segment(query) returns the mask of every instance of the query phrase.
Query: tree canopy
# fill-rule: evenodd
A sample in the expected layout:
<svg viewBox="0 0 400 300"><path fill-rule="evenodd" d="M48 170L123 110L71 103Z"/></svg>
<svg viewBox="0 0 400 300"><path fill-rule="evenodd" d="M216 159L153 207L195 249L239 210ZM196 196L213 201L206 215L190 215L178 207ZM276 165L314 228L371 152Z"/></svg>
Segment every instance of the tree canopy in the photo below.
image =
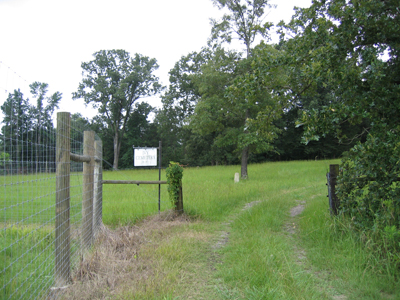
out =
<svg viewBox="0 0 400 300"><path fill-rule="evenodd" d="M282 40L291 54L287 62L293 68L292 78L297 78L297 82L305 87L305 94L313 95L319 87L330 86L330 100L321 106L305 110L298 124L305 127L305 141L316 140L332 132L341 139L346 138L342 130L342 125L346 122L352 124L365 124L363 132L366 137L365 143L359 143L345 155L338 195L342 198L341 212L351 215L355 223L361 226L399 226L400 198L400 190L396 180L400 174L399 149L400 79L399 53L400 49L400 19L397 1L362 0L358 1L346 1L336 0L324 1L314 1L310 8L298 10L290 23L282 28Z"/></svg>
<svg viewBox="0 0 400 300"><path fill-rule="evenodd" d="M122 140L126 131L126 126L130 119L134 103L139 99L157 94L162 88L153 72L159 68L156 59L147 57L140 54L135 54L133 58L124 50L101 50L94 54L94 60L82 64L83 74L84 77L78 88L77 92L73 93L73 99L83 98L86 104L92 104L93 107L98 109L99 115L103 116L104 120L112 131L113 137L114 155L113 168L117 169Z"/></svg>
<svg viewBox="0 0 400 300"><path fill-rule="evenodd" d="M213 3L220 9L227 8L229 13L224 15L220 21L212 20L212 29L209 44L221 44L225 42L230 43L233 38L237 38L246 46L246 59L250 59L253 43L257 37L264 38L268 38L269 34L269 30L272 25L270 22L264 22L265 13L265 9L272 7L267 0L213 0ZM247 129L246 120L250 117L250 112L249 108L250 104L246 98L240 99L232 97L235 94L231 94L231 101L238 101L238 104L244 101L249 105L235 105L244 109L243 113L242 124L237 123L235 126L229 126L229 128L245 128L243 133L246 137L241 141L248 140L245 143L239 142L242 147L240 156L241 158L241 177L244 179L248 178L247 164L250 150L248 141L253 140L250 136L246 136L249 133ZM203 103L206 102L203 98L198 105L211 105ZM225 112L229 114L229 109ZM244 91L240 94L245 95ZM234 133L231 130L230 134ZM207 99L213 99L209 97Z"/></svg>
<svg viewBox="0 0 400 300"><path fill-rule="evenodd" d="M264 22L264 18L266 13L266 9L271 8L276 6L270 4L268 0L213 0L214 5L221 9L226 8L229 10L229 14L225 14L220 21L211 19L212 27L210 42L215 41L231 43L232 39L236 38L243 42L246 48L246 55L250 56L251 48L257 36L265 39L269 39L269 29L274 25L270 22Z"/></svg>

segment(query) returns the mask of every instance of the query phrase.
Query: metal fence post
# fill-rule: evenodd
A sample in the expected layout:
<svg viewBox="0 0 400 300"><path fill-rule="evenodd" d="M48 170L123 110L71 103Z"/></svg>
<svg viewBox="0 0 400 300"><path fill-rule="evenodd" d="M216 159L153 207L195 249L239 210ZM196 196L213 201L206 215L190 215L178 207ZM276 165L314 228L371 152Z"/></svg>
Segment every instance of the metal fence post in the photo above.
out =
<svg viewBox="0 0 400 300"><path fill-rule="evenodd" d="M91 158L89 162L85 162L83 165L83 169L82 208L82 245L83 249L87 249L91 247L93 240L93 201L94 179L94 141L95 133L92 131L84 131L84 147L83 152L84 156L88 156Z"/></svg>
<svg viewBox="0 0 400 300"><path fill-rule="evenodd" d="M56 155L56 207L55 230L55 286L60 287L66 285L70 278L70 113L66 112L58 112L57 117Z"/></svg>

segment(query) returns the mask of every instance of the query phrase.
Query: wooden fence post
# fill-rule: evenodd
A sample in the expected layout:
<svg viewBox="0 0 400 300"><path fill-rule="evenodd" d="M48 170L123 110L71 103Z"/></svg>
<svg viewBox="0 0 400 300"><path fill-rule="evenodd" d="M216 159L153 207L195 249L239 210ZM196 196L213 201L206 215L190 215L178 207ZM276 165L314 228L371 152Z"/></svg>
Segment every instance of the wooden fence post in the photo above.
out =
<svg viewBox="0 0 400 300"><path fill-rule="evenodd" d="M93 218L93 222L94 234L96 235L102 223L102 140L95 140L95 158L94 177L95 183L94 192L93 211L94 215Z"/></svg>
<svg viewBox="0 0 400 300"><path fill-rule="evenodd" d="M56 154L56 208L55 231L55 284L57 287L61 287L67 284L70 278L70 113L66 112L58 112L57 117Z"/></svg>
<svg viewBox="0 0 400 300"><path fill-rule="evenodd" d="M93 201L94 179L94 137L95 135L93 131L84 131L84 143L83 156L90 156L90 162L85 162L83 165L83 170L82 211L82 245L83 249L87 249L91 247L93 240Z"/></svg>
<svg viewBox="0 0 400 300"><path fill-rule="evenodd" d="M182 214L183 212L183 195L182 184L182 180L180 183L179 189L179 193L175 203L175 210L178 214Z"/></svg>
<svg viewBox="0 0 400 300"><path fill-rule="evenodd" d="M339 199L337 198L336 191L337 177L339 173L339 165L337 164L332 164L331 166L330 164L329 179L329 198L331 214L336 215L338 214L339 203Z"/></svg>

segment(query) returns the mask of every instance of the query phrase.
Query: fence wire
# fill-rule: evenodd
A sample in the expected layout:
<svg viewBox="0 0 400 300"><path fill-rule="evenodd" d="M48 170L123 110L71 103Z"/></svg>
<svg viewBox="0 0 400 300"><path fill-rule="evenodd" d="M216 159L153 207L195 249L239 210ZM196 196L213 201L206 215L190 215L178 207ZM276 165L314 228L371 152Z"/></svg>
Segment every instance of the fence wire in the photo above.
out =
<svg viewBox="0 0 400 300"><path fill-rule="evenodd" d="M58 298L62 289L56 280L57 268L67 266L68 270L60 270L71 277L79 262L84 256L86 248L82 246L85 240L94 238L82 235L88 225L96 229L101 222L102 206L89 208L94 213L93 224L82 224L83 214L82 207L86 207L82 200L100 196L101 192L97 189L96 194L86 198L82 196L84 183L102 187L96 181L99 176L92 176L89 183L83 177L83 162L70 162L70 176L69 207L66 212L56 211L57 180L56 175L56 145L57 139L56 130L54 124L26 123L26 112L13 107L11 102L10 109L14 112L3 118L0 140L0 178L2 193L0 200L0 299L29 299ZM71 122L70 146L72 153L83 155L84 148L83 135L85 128L73 118ZM68 213L69 240L56 241L56 216L60 213ZM57 252L56 245L63 247L61 253L66 254L60 259L70 261L57 266L55 257ZM90 199L90 203L100 203L94 201Z"/></svg>

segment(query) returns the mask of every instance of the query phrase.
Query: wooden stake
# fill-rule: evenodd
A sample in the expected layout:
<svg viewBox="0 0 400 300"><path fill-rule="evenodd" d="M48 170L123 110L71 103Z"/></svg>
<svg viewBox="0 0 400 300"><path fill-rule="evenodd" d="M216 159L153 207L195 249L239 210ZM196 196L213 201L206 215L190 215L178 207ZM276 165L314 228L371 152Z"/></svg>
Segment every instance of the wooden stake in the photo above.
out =
<svg viewBox="0 0 400 300"><path fill-rule="evenodd" d="M64 286L69 282L70 276L70 113L66 112L59 112L57 115L57 127L56 150L56 209L55 232L55 286L60 287Z"/></svg>

